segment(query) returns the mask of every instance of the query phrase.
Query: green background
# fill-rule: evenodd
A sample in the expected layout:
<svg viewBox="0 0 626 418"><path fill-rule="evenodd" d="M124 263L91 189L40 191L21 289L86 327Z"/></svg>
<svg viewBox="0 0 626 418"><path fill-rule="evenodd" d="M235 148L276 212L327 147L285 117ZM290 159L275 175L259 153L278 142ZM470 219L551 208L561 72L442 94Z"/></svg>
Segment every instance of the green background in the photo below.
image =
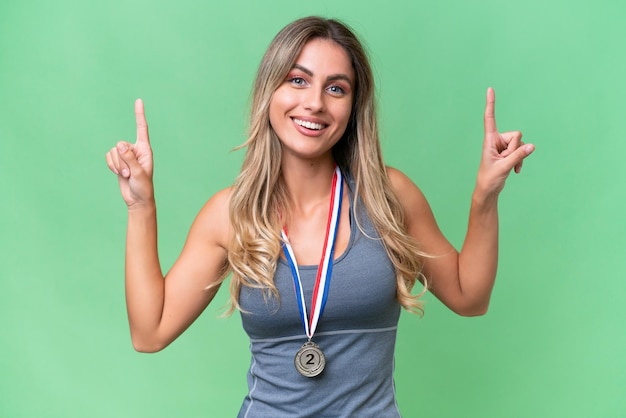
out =
<svg viewBox="0 0 626 418"><path fill-rule="evenodd" d="M144 98L154 148L162 264L166 270L177 257L196 212L211 194L233 182L243 154L230 150L244 140L250 87L259 60L274 34L292 19L311 14L341 18L353 26L369 47L377 77L384 152L387 163L405 171L426 193L443 231L458 248L462 242L482 139L482 114L486 87L494 86L497 93L497 119L501 130L519 129L538 149L526 162L521 176L511 176L501 198L501 259L498 280L488 315L478 318L458 318L428 294L426 317L402 316L397 347L396 380L399 405L405 417L626 417L626 256L625 186L626 4L620 0L608 1L324 1L93 1L2 0L0 8L0 417L235 417L246 390L245 375L249 362L248 343L238 316L218 318L227 296L223 291L197 322L167 350L153 355L135 353L130 344L123 296L123 258L126 215L115 177L107 170L103 155L120 139L134 140L133 99Z"/></svg>

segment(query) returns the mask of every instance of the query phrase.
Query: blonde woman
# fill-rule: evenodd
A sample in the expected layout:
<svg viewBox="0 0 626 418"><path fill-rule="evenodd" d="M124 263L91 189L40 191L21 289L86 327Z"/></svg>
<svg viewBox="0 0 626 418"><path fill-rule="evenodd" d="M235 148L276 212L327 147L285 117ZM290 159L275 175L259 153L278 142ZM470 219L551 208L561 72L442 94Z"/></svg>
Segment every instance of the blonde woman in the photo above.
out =
<svg viewBox="0 0 626 418"><path fill-rule="evenodd" d="M312 17L294 21L278 33L262 59L254 86L249 135L243 167L234 185L215 194L204 205L193 224L181 254L165 277L157 253L156 206L153 193L151 149L142 101L136 101L137 143L121 142L107 154L107 165L117 175L122 195L129 209L126 251L126 283L127 305L133 345L141 353L162 350L183 332L209 304L229 272L232 308L241 311L243 326L250 337L252 362L248 374L249 392L241 406L240 417L324 416L399 417L393 386L393 355L400 307L420 312L419 292L410 293L417 279L454 312L468 316L485 314L495 280L498 252L498 196L511 170L520 171L523 160L535 147L521 142L521 132L498 133L495 122L493 89L487 89L483 151L470 211L467 235L459 253L440 232L426 199L415 184L400 171L384 166L379 145L372 72L362 45L348 27L338 21Z"/></svg>

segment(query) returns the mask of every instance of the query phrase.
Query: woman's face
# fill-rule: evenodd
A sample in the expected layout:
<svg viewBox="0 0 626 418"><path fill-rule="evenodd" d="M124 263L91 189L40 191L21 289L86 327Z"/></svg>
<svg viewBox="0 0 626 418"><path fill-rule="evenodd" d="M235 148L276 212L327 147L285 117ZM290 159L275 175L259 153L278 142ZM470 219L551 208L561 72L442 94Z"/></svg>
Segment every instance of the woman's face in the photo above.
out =
<svg viewBox="0 0 626 418"><path fill-rule="evenodd" d="M284 81L273 94L270 106L270 123L281 142L284 157L291 155L306 159L319 158L329 154L332 148L342 136L347 126L352 109L354 82L355 75L349 58L345 50L333 41L324 39L314 39L305 44L294 65Z"/></svg>

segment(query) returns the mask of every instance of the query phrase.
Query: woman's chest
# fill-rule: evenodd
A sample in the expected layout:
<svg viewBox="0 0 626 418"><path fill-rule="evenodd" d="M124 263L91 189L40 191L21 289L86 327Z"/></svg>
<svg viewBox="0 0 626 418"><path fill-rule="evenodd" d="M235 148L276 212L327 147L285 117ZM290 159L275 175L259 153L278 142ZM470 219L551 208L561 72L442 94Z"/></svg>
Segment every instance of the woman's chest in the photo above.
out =
<svg viewBox="0 0 626 418"><path fill-rule="evenodd" d="M324 310L317 326L317 333L321 332L353 329L386 327L396 325L399 308L396 296L396 279L394 270L379 239L373 239L360 235L333 264ZM242 314L243 325L251 338L274 338L304 334L298 300L291 269L282 261L278 264L274 280L280 295L280 300L265 297L260 289L242 288L240 295L240 304L247 313ZM307 313L311 314L311 302L316 284L317 266L305 266L299 268L303 295Z"/></svg>

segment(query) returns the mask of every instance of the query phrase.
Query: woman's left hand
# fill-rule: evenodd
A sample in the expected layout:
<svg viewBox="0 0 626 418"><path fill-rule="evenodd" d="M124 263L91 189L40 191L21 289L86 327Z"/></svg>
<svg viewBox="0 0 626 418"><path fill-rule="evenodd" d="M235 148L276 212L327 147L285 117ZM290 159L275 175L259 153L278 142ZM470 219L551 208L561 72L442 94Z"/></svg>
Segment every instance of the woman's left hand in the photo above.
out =
<svg viewBox="0 0 626 418"><path fill-rule="evenodd" d="M484 138L482 156L478 173L476 188L487 196L493 195L497 196L504 187L507 177L513 169L517 174L521 171L523 160L534 151L535 147L531 144L523 144L522 139L522 132L514 131L501 133L497 131L495 116L495 92L491 87L487 91L486 105L484 117Z"/></svg>

